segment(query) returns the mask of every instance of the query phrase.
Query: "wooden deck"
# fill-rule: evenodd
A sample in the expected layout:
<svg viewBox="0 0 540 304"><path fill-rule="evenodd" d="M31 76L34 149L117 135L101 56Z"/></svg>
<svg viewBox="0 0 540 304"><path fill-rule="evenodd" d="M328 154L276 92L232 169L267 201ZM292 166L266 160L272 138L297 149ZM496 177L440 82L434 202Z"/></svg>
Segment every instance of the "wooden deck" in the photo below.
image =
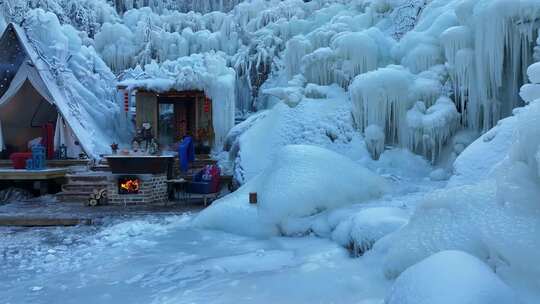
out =
<svg viewBox="0 0 540 304"><path fill-rule="evenodd" d="M47 167L52 168L62 168L74 166L85 166L89 164L90 160L86 159L81 160L79 159L69 159L67 160L48 160L46 161ZM11 168L12 164L11 160L7 159L0 159L0 168Z"/></svg>
<svg viewBox="0 0 540 304"><path fill-rule="evenodd" d="M49 227L62 226L66 227L69 226L88 225L92 225L92 220L83 218L44 218L20 217L16 217L0 216L0 226L8 226L31 227Z"/></svg>
<svg viewBox="0 0 540 304"><path fill-rule="evenodd" d="M63 178L68 174L69 170L68 168L51 168L43 170L26 170L24 169L20 170L14 169L0 168L0 180L11 180L15 181L28 180L38 181L43 180L52 180L56 179Z"/></svg>

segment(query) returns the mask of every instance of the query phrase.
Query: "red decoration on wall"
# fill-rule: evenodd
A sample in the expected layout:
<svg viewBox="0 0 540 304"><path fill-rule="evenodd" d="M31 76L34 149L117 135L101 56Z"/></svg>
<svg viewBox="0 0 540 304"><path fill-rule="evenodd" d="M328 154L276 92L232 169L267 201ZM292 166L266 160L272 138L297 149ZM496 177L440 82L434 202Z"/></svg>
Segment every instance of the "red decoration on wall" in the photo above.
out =
<svg viewBox="0 0 540 304"><path fill-rule="evenodd" d="M204 108L204 112L207 113L209 113L211 108L211 104L210 99L206 98L205 99Z"/></svg>
<svg viewBox="0 0 540 304"><path fill-rule="evenodd" d="M129 93L126 89L124 92L124 104L125 112L128 113L129 111Z"/></svg>

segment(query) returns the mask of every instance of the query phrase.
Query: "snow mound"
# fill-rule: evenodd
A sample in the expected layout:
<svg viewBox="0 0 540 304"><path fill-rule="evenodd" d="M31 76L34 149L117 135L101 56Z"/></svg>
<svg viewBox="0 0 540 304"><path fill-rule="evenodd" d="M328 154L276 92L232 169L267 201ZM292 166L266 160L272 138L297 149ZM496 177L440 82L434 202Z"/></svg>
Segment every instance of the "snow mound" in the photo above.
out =
<svg viewBox="0 0 540 304"><path fill-rule="evenodd" d="M201 212L194 222L199 227L217 229L247 235L265 235L278 233L282 223L288 219L306 217L343 206L355 203L361 203L380 197L385 191L386 185L385 180L349 159L334 152L313 146L299 145L291 145L281 149L272 163L260 174L247 183L234 193L215 202L212 206ZM258 192L258 205L249 205L249 192Z"/></svg>
<svg viewBox="0 0 540 304"><path fill-rule="evenodd" d="M540 275L540 268L533 261L540 249L540 189L540 181L538 169L540 145L538 130L540 111L540 102L536 101L523 108L514 110L515 116L505 120L462 152L456 161L455 168L461 175L452 177L447 188L430 193L423 198L406 226L376 243L373 250L382 254L384 258L384 270L387 276L394 277L412 265L437 252L445 250L461 250L482 259L495 269L528 277Z"/></svg>
<svg viewBox="0 0 540 304"><path fill-rule="evenodd" d="M517 121L516 117L510 117L503 120L499 121L497 125L475 141L459 154L453 165L454 174L450 180L450 185L455 185L463 183L476 183L488 178L498 164L504 160L511 148L513 143L512 137L515 131Z"/></svg>
<svg viewBox="0 0 540 304"><path fill-rule="evenodd" d="M393 207L375 207L373 208L367 208L357 213L348 219L341 221L337 226L332 233L331 238L339 244L350 249L353 254L359 256L371 249L374 243L383 237L403 227L408 221L408 215L406 211L402 209Z"/></svg>
<svg viewBox="0 0 540 304"><path fill-rule="evenodd" d="M540 183L540 130L538 127L540 124L540 100L532 102L529 106L519 110L517 116L518 121L514 144L510 153L510 157L513 162L520 162L528 166L532 171L532 173L536 182Z"/></svg>
<svg viewBox="0 0 540 304"><path fill-rule="evenodd" d="M463 303L486 304L514 304L519 302L510 288L494 274L490 268L478 259L466 253L458 251L444 251L433 255L408 269L398 277L385 301L388 304L450 304Z"/></svg>
<svg viewBox="0 0 540 304"><path fill-rule="evenodd" d="M351 106L343 89L336 86L330 87L318 87L317 91L327 97L323 99L311 99L303 96L301 103L292 108L280 102L254 123L238 137L238 152L235 159L236 165L235 178L242 183L249 181L271 164L280 149L287 145L300 144L312 145L329 149L350 157L362 156L362 153L366 153L360 135L355 132L350 114Z"/></svg>

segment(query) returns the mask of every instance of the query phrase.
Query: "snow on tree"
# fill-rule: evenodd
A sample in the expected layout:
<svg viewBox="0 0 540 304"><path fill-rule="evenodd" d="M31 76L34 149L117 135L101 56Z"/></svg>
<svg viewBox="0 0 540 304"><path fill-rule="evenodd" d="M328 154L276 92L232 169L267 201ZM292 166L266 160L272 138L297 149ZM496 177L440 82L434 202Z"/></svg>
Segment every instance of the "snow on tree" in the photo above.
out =
<svg viewBox="0 0 540 304"><path fill-rule="evenodd" d="M26 18L28 13L33 9L38 8L48 12L54 13L62 24L66 23L71 25L82 32L82 34L93 37L100 27L105 22L113 22L117 21L118 17L113 7L108 4L106 0L12 0L7 0L0 3L0 10L7 19L8 22L14 22L20 24Z"/></svg>

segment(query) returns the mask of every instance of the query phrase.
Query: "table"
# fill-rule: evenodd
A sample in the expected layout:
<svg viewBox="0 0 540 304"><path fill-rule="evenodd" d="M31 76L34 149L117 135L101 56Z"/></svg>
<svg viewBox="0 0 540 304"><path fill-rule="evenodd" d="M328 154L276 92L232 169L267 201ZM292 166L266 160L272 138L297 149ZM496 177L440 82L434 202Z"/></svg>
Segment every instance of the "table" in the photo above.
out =
<svg viewBox="0 0 540 304"><path fill-rule="evenodd" d="M169 198L171 198L175 200L177 199L177 194L180 194L179 200L184 201L187 199L186 192L186 186L188 182L186 179L182 178L178 179L174 179L168 180L167 181L169 193Z"/></svg>

